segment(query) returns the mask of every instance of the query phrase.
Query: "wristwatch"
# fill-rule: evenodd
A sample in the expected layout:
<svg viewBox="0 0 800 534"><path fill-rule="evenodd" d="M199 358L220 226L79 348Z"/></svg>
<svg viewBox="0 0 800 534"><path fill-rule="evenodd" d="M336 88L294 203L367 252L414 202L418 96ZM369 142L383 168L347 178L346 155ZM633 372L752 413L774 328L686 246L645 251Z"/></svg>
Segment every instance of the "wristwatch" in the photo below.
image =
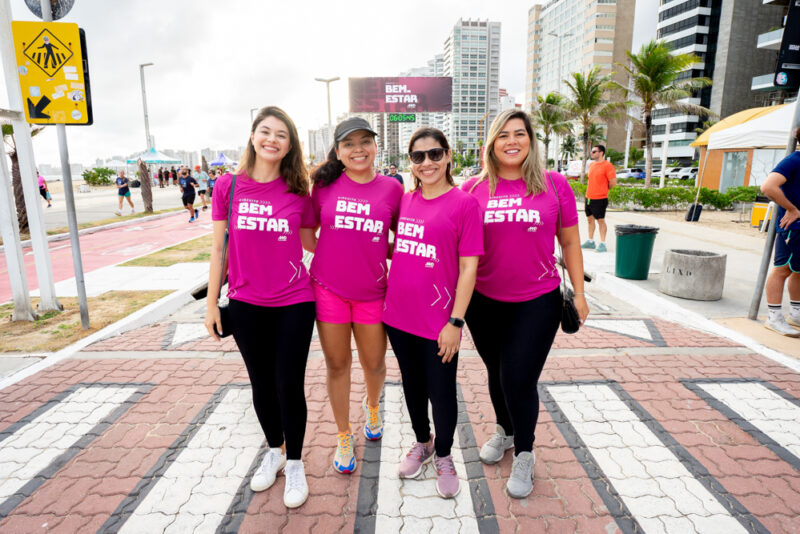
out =
<svg viewBox="0 0 800 534"><path fill-rule="evenodd" d="M450 317L448 322L458 328L462 328L465 324L465 323L464 319L454 317Z"/></svg>

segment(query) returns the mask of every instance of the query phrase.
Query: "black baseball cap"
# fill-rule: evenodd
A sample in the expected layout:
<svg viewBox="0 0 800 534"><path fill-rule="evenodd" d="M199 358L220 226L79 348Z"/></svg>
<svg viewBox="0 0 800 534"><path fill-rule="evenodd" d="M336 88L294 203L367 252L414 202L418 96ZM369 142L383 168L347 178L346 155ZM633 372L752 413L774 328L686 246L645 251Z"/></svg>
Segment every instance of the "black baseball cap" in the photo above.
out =
<svg viewBox="0 0 800 534"><path fill-rule="evenodd" d="M338 124L335 130L334 137L336 143L338 143L353 132L360 130L364 130L376 137L377 134L366 120L360 117L351 117Z"/></svg>

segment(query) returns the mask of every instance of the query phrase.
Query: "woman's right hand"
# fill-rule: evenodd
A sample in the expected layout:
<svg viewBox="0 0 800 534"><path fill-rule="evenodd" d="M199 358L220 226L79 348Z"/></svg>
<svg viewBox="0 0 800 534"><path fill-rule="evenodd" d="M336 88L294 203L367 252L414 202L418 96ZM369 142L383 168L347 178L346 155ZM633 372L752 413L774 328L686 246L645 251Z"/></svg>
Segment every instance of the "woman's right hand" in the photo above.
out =
<svg viewBox="0 0 800 534"><path fill-rule="evenodd" d="M208 305L206 312L205 325L209 333L215 340L220 341L220 337L215 333L214 329L215 325L218 332L222 332L221 318L218 305Z"/></svg>

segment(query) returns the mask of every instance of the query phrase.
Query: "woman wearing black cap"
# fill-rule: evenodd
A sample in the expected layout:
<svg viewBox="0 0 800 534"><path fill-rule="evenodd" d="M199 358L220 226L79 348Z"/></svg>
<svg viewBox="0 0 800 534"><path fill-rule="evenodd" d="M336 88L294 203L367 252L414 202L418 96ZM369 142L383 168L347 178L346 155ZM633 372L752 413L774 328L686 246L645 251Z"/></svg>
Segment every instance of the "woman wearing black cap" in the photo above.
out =
<svg viewBox="0 0 800 534"><path fill-rule="evenodd" d="M354 116L337 125L334 136L335 142L326 160L312 172L312 202L320 227L319 239L310 271L315 295L319 336L326 360L328 392L337 427L337 448L332 465L339 473L352 473L356 467L354 448L355 435L350 424L350 371L352 362L351 333L355 338L366 385L366 394L361 405L366 419L363 430L367 440L381 439L383 428L379 408L379 400L385 377L386 336L382 322L383 303L386 290L387 258L389 251L389 229L395 230L403 188L396 180L376 173L373 168L377 150L374 131L366 120Z"/></svg>

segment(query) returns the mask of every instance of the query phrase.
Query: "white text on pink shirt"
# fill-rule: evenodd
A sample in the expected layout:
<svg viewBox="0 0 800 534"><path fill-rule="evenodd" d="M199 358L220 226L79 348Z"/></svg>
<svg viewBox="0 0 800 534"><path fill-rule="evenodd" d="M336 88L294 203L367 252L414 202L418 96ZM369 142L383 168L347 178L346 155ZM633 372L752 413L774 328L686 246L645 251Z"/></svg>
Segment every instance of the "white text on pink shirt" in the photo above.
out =
<svg viewBox="0 0 800 534"><path fill-rule="evenodd" d="M523 222L528 223L541 224L540 215L538 210L528 209L521 209L522 199L518 197L512 198L488 199L487 206L484 217L484 224L492 223L511 222Z"/></svg>
<svg viewBox="0 0 800 534"><path fill-rule="evenodd" d="M437 260L436 245L427 244L409 239L407 237L419 239L423 239L424 233L424 225L414 223L399 221L398 224L397 236L395 244L395 252L404 253L429 259Z"/></svg>
<svg viewBox="0 0 800 534"><path fill-rule="evenodd" d="M334 220L334 228L341 229L353 229L360 231L371 233L383 233L383 221L360 216L363 215L369 216L371 208L369 202L361 202L338 199L336 203L336 214ZM339 215L339 213L351 214L353 215Z"/></svg>
<svg viewBox="0 0 800 534"><path fill-rule="evenodd" d="M285 233L289 233L288 219L272 218L273 210L272 205L245 201L238 204L237 229L244 230L265 231Z"/></svg>

